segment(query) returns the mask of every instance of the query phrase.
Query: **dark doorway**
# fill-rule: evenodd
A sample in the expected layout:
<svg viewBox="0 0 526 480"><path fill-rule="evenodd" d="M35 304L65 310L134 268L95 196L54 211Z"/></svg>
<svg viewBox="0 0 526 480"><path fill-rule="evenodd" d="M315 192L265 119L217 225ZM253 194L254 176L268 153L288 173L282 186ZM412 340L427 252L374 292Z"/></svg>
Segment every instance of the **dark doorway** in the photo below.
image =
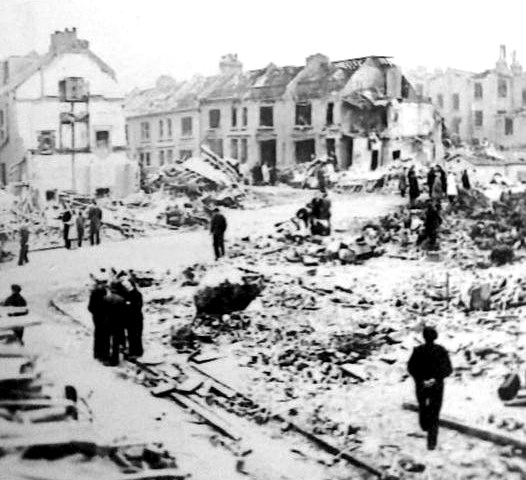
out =
<svg viewBox="0 0 526 480"><path fill-rule="evenodd" d="M335 139L333 138L329 138L327 139L326 140L326 144L327 156L331 158L336 158L336 154Z"/></svg>
<svg viewBox="0 0 526 480"><path fill-rule="evenodd" d="M343 156L342 169L346 169L352 166L353 162L353 138L344 136L342 138Z"/></svg>
<svg viewBox="0 0 526 480"><path fill-rule="evenodd" d="M5 163L0 163L0 185L5 185L7 184L6 165Z"/></svg>
<svg viewBox="0 0 526 480"><path fill-rule="evenodd" d="M305 163L310 161L315 155L315 140L313 139L306 140L300 141L295 142L295 154L297 163Z"/></svg>
<svg viewBox="0 0 526 480"><path fill-rule="evenodd" d="M373 171L377 169L378 167L379 151L377 150L372 150L371 155L371 170Z"/></svg>
<svg viewBox="0 0 526 480"><path fill-rule="evenodd" d="M266 164L271 168L276 166L276 140L269 140L265 141L260 141L260 145L261 165Z"/></svg>

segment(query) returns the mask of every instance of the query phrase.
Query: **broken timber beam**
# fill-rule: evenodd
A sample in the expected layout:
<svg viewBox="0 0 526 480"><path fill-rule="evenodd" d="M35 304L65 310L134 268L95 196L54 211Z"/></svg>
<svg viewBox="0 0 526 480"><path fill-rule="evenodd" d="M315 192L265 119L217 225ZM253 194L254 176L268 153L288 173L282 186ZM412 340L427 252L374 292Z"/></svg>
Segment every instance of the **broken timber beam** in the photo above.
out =
<svg viewBox="0 0 526 480"><path fill-rule="evenodd" d="M497 431L482 428L469 425L449 416L441 416L439 422L441 426L457 431L461 433L500 445L511 446L522 450L526 450L526 442L517 438L505 435ZM403 410L418 412L418 406L411 402L404 402L402 406Z"/></svg>

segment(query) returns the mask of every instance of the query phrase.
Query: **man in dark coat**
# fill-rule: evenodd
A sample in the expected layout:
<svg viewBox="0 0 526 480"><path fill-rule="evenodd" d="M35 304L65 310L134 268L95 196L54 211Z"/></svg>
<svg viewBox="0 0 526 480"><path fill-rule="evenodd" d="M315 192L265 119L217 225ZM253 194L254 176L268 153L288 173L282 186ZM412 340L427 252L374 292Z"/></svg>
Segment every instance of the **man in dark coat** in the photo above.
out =
<svg viewBox="0 0 526 480"><path fill-rule="evenodd" d="M17 284L12 284L11 287L11 295L6 298L3 303L3 306L8 307L27 307L27 302L21 294L21 287ZM24 327L15 327L13 331L18 341L22 344L24 343L23 341ZM8 316L20 316L29 314L27 308L26 309L8 314Z"/></svg>
<svg viewBox="0 0 526 480"><path fill-rule="evenodd" d="M105 319L107 323L109 332L109 354L107 364L110 366L117 366L120 361L120 348L124 341L124 323L126 319L127 310L124 297L125 293L124 289L121 283L117 281L111 281L109 289L104 298L104 307Z"/></svg>
<svg viewBox="0 0 526 480"><path fill-rule="evenodd" d="M444 169L439 164L438 169L442 185L442 188L444 196L448 195L447 194L447 175Z"/></svg>
<svg viewBox="0 0 526 480"><path fill-rule="evenodd" d="M429 199L424 222L424 230L420 235L418 239L417 244L419 245L427 239L428 241L428 250L436 250L438 247L437 243L438 235L438 229L442 223L442 219L440 214L438 205L441 203L437 202L435 205L435 202Z"/></svg>
<svg viewBox="0 0 526 480"><path fill-rule="evenodd" d="M416 200L420 195L420 191L416 174L414 167L411 167L408 173L409 194L410 206L412 208L415 204Z"/></svg>
<svg viewBox="0 0 526 480"><path fill-rule="evenodd" d="M70 210L66 207L64 211L61 216L61 219L63 223L63 237L66 250L71 248L70 233L69 235L72 219L72 214Z"/></svg>
<svg viewBox="0 0 526 480"><path fill-rule="evenodd" d="M79 248L82 246L82 242L84 237L85 225L85 221L82 210L79 209L76 216L75 221L77 233L77 239Z"/></svg>
<svg viewBox="0 0 526 480"><path fill-rule="evenodd" d="M428 172L427 177L427 183L429 195L430 199L432 197L432 193L434 182L435 182L436 172L434 167L431 167Z"/></svg>
<svg viewBox="0 0 526 480"><path fill-rule="evenodd" d="M90 241L91 245L100 244L100 231L102 223L102 211L98 205L94 199L88 211L88 217L90 229Z"/></svg>
<svg viewBox="0 0 526 480"><path fill-rule="evenodd" d="M438 335L435 329L431 327L424 327L423 334L425 344L415 348L408 363L408 371L415 381L416 395L419 406L419 420L421 428L428 433L427 445L429 450L436 449L439 423L439 417L443 399L444 385L444 379L452 373L452 367L447 350L440 345L434 343Z"/></svg>
<svg viewBox="0 0 526 480"><path fill-rule="evenodd" d="M142 311L143 305L143 297L137 286L131 278L127 278L122 281L125 291L124 296L127 311L124 326L128 349L127 353L129 357L139 357L143 355L142 333L143 331L143 315Z"/></svg>
<svg viewBox="0 0 526 480"><path fill-rule="evenodd" d="M18 265L20 266L25 264L29 262L28 258L28 254L29 244L28 246L29 238L29 229L26 223L23 223L19 231L19 237L20 247Z"/></svg>
<svg viewBox="0 0 526 480"><path fill-rule="evenodd" d="M221 214L218 208L215 208L211 220L210 227L210 231L213 238L213 245L215 257L216 261L225 254L224 241L224 234L226 230L227 226L227 222L225 217Z"/></svg>
<svg viewBox="0 0 526 480"><path fill-rule="evenodd" d="M470 190L471 188L470 181L468 173L466 169L464 169L462 175L461 179L463 188L466 190Z"/></svg>
<svg viewBox="0 0 526 480"><path fill-rule="evenodd" d="M94 358L102 362L107 361L109 356L109 343L110 339L108 323L105 310L105 298L107 291L106 281L103 279L95 279L95 284L90 293L88 308L89 312L91 313L94 327L94 335L93 354Z"/></svg>

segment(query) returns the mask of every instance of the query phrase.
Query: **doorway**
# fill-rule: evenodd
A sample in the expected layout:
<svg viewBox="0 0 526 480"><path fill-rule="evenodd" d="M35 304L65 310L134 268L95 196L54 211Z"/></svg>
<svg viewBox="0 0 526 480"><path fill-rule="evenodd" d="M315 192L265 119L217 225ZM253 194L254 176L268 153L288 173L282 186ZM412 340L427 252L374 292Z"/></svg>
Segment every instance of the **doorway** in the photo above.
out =
<svg viewBox="0 0 526 480"><path fill-rule="evenodd" d="M379 151L377 150L372 150L371 155L371 171L373 171L377 169L378 167Z"/></svg>
<svg viewBox="0 0 526 480"><path fill-rule="evenodd" d="M353 165L353 141L352 137L342 136L341 143L342 141L342 152L343 156L342 163L342 168L347 169Z"/></svg>
<svg viewBox="0 0 526 480"><path fill-rule="evenodd" d="M310 162L315 154L315 139L310 139L308 140L299 141L295 142L295 149L296 163L305 163Z"/></svg>
<svg viewBox="0 0 526 480"><path fill-rule="evenodd" d="M276 167L276 140L272 140L260 141L260 153L261 165L266 164L270 168Z"/></svg>

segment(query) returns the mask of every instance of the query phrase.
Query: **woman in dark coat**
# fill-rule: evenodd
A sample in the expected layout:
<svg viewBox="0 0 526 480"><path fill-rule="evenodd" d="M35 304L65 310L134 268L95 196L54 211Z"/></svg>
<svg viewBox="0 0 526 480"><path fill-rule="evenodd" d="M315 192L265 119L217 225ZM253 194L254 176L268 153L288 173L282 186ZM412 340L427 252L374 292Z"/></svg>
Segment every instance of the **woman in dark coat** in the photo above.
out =
<svg viewBox="0 0 526 480"><path fill-rule="evenodd" d="M420 196L420 191L416 174L414 167L411 167L408 174L409 191L410 207L414 207L416 199Z"/></svg>

